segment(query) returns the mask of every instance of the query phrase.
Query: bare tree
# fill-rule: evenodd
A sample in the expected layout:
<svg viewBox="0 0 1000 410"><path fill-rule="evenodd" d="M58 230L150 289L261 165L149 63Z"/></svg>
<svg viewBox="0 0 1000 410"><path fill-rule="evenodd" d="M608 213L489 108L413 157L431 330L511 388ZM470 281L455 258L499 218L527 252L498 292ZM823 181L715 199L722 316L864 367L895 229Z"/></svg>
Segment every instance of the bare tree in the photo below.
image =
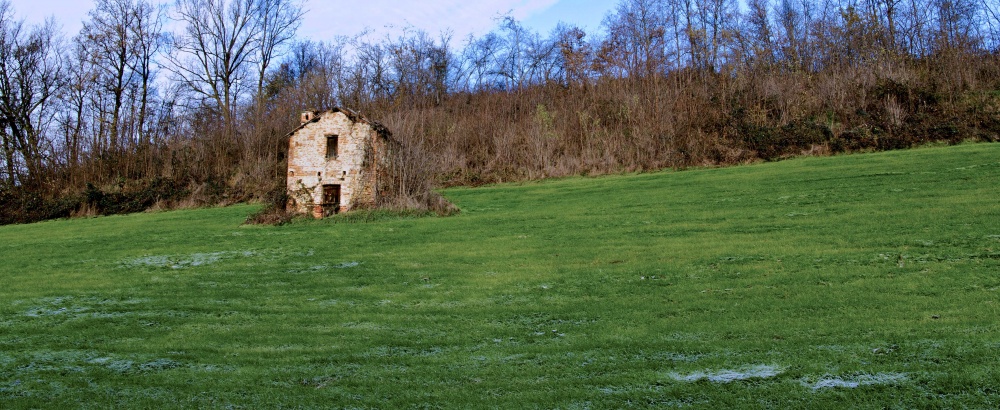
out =
<svg viewBox="0 0 1000 410"><path fill-rule="evenodd" d="M87 53L80 44L76 43L72 46L71 53L68 57L66 83L60 96L62 104L57 121L60 132L63 136L63 155L66 166L74 168L80 164L85 150L85 129L91 117L100 117L91 111L92 107L89 103L91 94L96 93L95 84L99 75L90 63Z"/></svg>
<svg viewBox="0 0 1000 410"><path fill-rule="evenodd" d="M615 13L607 15L603 23L608 32L608 36L601 46L599 55L604 67L616 71L618 76L627 77L647 77L663 72L666 65L666 38L667 20L662 2L658 0L627 0L619 3Z"/></svg>
<svg viewBox="0 0 1000 410"><path fill-rule="evenodd" d="M345 86L346 55L346 47L350 40L345 37L339 37L330 43L307 41L298 42L291 47L291 56L282 64L284 68L274 75L286 70L288 78L287 91L296 94L293 98L295 106L304 108L317 109L337 106L340 95ZM269 85L268 98L272 95L277 96L280 91Z"/></svg>
<svg viewBox="0 0 1000 410"><path fill-rule="evenodd" d="M389 50L389 62L392 90L395 102L418 106L428 102L438 105L448 91L449 79L452 61L452 57L449 51L450 34L446 32L441 35L440 40L436 40L422 30L408 29L404 34L395 40L387 40L386 44Z"/></svg>
<svg viewBox="0 0 1000 410"><path fill-rule="evenodd" d="M169 57L171 63L169 68L175 75L175 79L196 95L202 106L216 110L222 115L226 128L231 132L234 126L236 102L245 91L250 79L250 66L259 51L260 43L261 22L257 0L177 0L176 8L180 21L186 25L182 34L175 36L173 43L174 52Z"/></svg>
<svg viewBox="0 0 1000 410"><path fill-rule="evenodd" d="M526 55L528 63L528 71L530 84L546 84L551 82L558 81L561 74L560 53L560 49L558 37L545 38L537 34L535 34L529 37L528 48Z"/></svg>
<svg viewBox="0 0 1000 410"><path fill-rule="evenodd" d="M877 38L883 50L895 54L898 46L899 19L900 9L903 5L902 0L865 0L865 5L872 20L877 24L879 31Z"/></svg>
<svg viewBox="0 0 1000 410"><path fill-rule="evenodd" d="M98 106L102 127L108 134L105 148L119 153L128 145L144 139L144 129L151 84L153 80L152 61L160 46L162 15L159 9L145 0L98 0L76 41L82 51L85 61L99 75L94 78L100 86L100 91L108 94L110 107Z"/></svg>
<svg viewBox="0 0 1000 410"><path fill-rule="evenodd" d="M990 44L995 50L1000 50L1000 1L996 0L982 0L982 4L986 29L986 34L989 36Z"/></svg>
<svg viewBox="0 0 1000 410"><path fill-rule="evenodd" d="M140 92L138 112L135 121L137 125L137 138L144 143L152 143L150 135L156 133L150 132L149 116L152 94L152 85L156 78L154 63L163 46L165 34L163 30L165 11L163 7L153 5L145 0L138 0L132 9L134 23L130 30L134 43L133 52L134 58L130 60L129 68L136 73L139 79Z"/></svg>
<svg viewBox="0 0 1000 410"><path fill-rule="evenodd" d="M108 134L107 139L107 148L116 151L121 149L120 133L122 109L127 86L132 80L134 73L129 68L129 60L133 55L133 41L129 32L133 24L133 15L130 11L129 0L97 0L94 10L90 11L90 20L86 22L77 40L81 45L88 61L101 74L97 79L103 90L111 95L110 113L101 111L100 119L107 123Z"/></svg>
<svg viewBox="0 0 1000 410"><path fill-rule="evenodd" d="M780 47L782 60L787 67L796 70L800 69L803 65L803 58L802 51L806 27L800 6L795 0L779 0L777 4L777 8L776 12L778 21Z"/></svg>
<svg viewBox="0 0 1000 410"><path fill-rule="evenodd" d="M745 16L745 22L746 26L743 35L746 40L744 55L750 57L757 62L769 67L774 61L773 29L770 14L771 5L769 0L750 0L748 3L748 10Z"/></svg>
<svg viewBox="0 0 1000 410"><path fill-rule="evenodd" d="M591 77L590 68L592 61L592 49L589 43L585 40L587 33L578 27L559 24L554 33L559 50L559 60L565 84L569 85L573 84L586 85Z"/></svg>
<svg viewBox="0 0 1000 410"><path fill-rule="evenodd" d="M496 63L503 48L503 40L493 31L477 39L469 35L463 54L463 59L465 63L464 71L467 78L468 90L478 90L498 88L498 84L502 84L502 80L497 80L495 73L499 71L496 67Z"/></svg>
<svg viewBox="0 0 1000 410"><path fill-rule="evenodd" d="M731 21L736 13L736 4L731 0L699 0L697 3L698 7L699 21L701 25L701 31L705 37L706 57L706 67L711 73L720 69L723 61L723 54L729 42Z"/></svg>
<svg viewBox="0 0 1000 410"><path fill-rule="evenodd" d="M528 68L527 55L532 33L514 18L508 15L501 17L499 27L499 35L504 40L503 49L495 72L505 80L505 90L518 90L527 85L529 75Z"/></svg>
<svg viewBox="0 0 1000 410"><path fill-rule="evenodd" d="M973 49L978 42L976 18L978 13L978 6L974 0L931 0L930 4L937 17L936 22L937 27L935 33L937 50L941 52L947 52Z"/></svg>
<svg viewBox="0 0 1000 410"><path fill-rule="evenodd" d="M279 56L284 47L291 43L300 24L304 13L300 2L290 0L257 0L256 11L258 22L259 42L254 59L257 67L257 94L260 99L267 72L273 60Z"/></svg>
<svg viewBox="0 0 1000 410"><path fill-rule="evenodd" d="M39 185L42 181L42 171L46 162L44 157L52 151L50 141L46 140L45 129L52 118L52 107L63 81L63 62L59 50L59 40L55 22L51 20L40 26L28 27L21 21L15 20L12 8L7 0L0 0L0 133L3 139L3 151L8 184Z"/></svg>

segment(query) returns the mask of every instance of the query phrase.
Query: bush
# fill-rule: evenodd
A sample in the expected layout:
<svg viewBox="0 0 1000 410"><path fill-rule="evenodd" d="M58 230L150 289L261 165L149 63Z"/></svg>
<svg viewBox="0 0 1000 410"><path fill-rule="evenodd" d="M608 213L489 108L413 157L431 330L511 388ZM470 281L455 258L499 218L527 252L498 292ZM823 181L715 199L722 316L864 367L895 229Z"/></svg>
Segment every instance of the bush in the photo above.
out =
<svg viewBox="0 0 1000 410"><path fill-rule="evenodd" d="M133 181L130 185L120 180L119 185L101 189L91 183L87 183L83 195L85 199L84 204L94 212L100 215L109 215L141 212L151 207L161 201L168 201L179 200L188 194L187 190L182 188L172 179L160 177L145 181Z"/></svg>
<svg viewBox="0 0 1000 410"><path fill-rule="evenodd" d="M284 185L275 185L265 196L265 206L259 211L248 216L244 224L250 224L280 226L289 223L294 218L294 214L287 211L286 206L289 198L286 189Z"/></svg>
<svg viewBox="0 0 1000 410"><path fill-rule="evenodd" d="M294 214L287 212L284 206L279 207L272 205L267 205L259 211L248 216L244 224L251 225L264 225L279 226L284 225L292 221Z"/></svg>

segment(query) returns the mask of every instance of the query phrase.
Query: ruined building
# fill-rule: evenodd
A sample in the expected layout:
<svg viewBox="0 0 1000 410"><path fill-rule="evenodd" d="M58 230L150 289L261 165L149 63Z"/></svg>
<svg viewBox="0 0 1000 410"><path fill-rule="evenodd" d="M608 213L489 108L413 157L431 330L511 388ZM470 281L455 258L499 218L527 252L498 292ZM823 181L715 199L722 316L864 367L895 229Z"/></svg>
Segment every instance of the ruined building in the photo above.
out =
<svg viewBox="0 0 1000 410"><path fill-rule="evenodd" d="M289 197L287 207L290 212L309 213L318 218L362 207L373 207L384 193L392 160L391 154L396 144L387 129L379 123L370 121L357 113L342 107L326 111L308 111L302 113L301 126L289 134L287 185Z"/></svg>

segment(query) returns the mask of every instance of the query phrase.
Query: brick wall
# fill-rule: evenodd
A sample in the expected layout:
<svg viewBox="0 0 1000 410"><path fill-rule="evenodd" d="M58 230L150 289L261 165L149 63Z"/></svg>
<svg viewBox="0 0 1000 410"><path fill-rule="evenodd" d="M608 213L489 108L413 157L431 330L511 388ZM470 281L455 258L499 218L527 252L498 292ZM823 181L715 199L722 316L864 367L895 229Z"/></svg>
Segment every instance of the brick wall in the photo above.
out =
<svg viewBox="0 0 1000 410"><path fill-rule="evenodd" d="M289 140L287 184L290 198L289 211L310 214L314 213L315 207L323 203L323 185L334 184L341 186L340 211L347 211L360 205L375 204L377 194L375 164L371 164L372 153L379 150L382 140L366 121L355 122L341 111L319 113L319 119L305 125L290 136ZM338 148L336 158L327 159L327 136L337 135Z"/></svg>

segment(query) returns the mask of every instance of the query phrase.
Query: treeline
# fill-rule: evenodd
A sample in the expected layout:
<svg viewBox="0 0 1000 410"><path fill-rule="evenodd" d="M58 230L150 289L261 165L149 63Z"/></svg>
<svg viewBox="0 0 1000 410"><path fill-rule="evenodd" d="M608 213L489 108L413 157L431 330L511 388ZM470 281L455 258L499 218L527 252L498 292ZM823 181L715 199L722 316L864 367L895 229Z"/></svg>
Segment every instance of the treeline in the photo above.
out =
<svg viewBox="0 0 1000 410"><path fill-rule="evenodd" d="M284 178L285 133L294 127L299 110L348 106L384 123L404 145L396 196L384 206L424 206L431 186L486 183L569 175L730 164L795 155L902 148L929 141L1000 140L1000 1L991 0L750 0L742 9L735 0L623 0L606 17L600 31L588 32L567 23L546 34L534 32L511 17L501 18L492 33L460 39L411 28L391 37L368 33L317 41L296 38L303 5L291 0L180 0L166 7L143 0L99 0L80 33L64 41L53 22L31 27L19 21L6 0L0 0L0 117L3 141L0 175L0 222L9 223L64 216L263 199L280 201ZM169 34L163 28L169 14L183 31Z"/></svg>

